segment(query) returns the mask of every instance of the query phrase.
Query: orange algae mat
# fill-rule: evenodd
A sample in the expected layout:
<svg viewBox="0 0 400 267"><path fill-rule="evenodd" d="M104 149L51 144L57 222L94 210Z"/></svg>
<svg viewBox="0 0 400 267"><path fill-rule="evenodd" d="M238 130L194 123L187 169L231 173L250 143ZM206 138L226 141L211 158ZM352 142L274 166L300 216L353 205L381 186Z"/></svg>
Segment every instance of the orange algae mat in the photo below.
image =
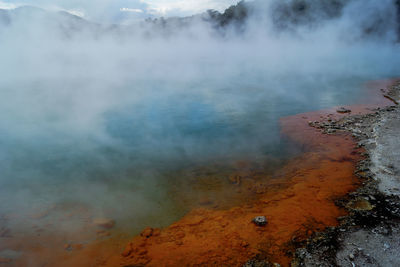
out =
<svg viewBox="0 0 400 267"><path fill-rule="evenodd" d="M359 181L354 175L355 166L360 157L353 140L349 134L325 135L308 125L309 121L342 117L334 109L300 114L281 119L282 134L304 146L307 152L289 162L272 178L264 179L244 179L237 187L246 187L258 195L256 199L243 197L243 204L227 209L195 208L180 220L163 229L147 228L138 236L129 241L126 236L114 234L110 239L106 237L87 244L73 244L66 250L62 236L41 234L44 243L49 243L48 247L29 246L31 240L39 237L29 236L19 246L20 240L13 247L20 247L31 252L30 257L24 256L17 260L13 266L62 266L235 266L242 266L248 259L261 254L266 260L288 266L291 260L291 254L300 242L305 240L316 231L321 231L328 226L338 225L337 217L345 215L346 211L334 205L334 200L343 197L358 187ZM360 114L370 112L371 107L383 106L391 104L377 89L384 88L394 82L389 80L369 84L370 100L368 105L351 106L352 114ZM251 221L255 216L267 216L268 224L263 227L256 226ZM77 237L84 233L76 233Z"/></svg>

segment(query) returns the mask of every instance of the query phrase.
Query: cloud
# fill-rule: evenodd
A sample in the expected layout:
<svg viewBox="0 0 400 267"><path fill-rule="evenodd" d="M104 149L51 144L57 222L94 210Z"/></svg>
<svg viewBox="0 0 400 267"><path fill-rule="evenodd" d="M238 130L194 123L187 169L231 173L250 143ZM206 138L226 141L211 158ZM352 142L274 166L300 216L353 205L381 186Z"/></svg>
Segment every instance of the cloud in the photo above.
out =
<svg viewBox="0 0 400 267"><path fill-rule="evenodd" d="M143 13L144 11L142 9L128 8L120 8L120 11L125 12L130 12L139 13Z"/></svg>
<svg viewBox="0 0 400 267"><path fill-rule="evenodd" d="M4 2L0 1L0 9L13 9L17 7L18 5L11 3Z"/></svg>
<svg viewBox="0 0 400 267"><path fill-rule="evenodd" d="M143 0L141 1L149 5L148 12L151 14L165 16L175 16L190 15L203 12L209 9L214 9L220 11L222 11L231 5L236 4L239 0L157 0L153 1L147 0Z"/></svg>

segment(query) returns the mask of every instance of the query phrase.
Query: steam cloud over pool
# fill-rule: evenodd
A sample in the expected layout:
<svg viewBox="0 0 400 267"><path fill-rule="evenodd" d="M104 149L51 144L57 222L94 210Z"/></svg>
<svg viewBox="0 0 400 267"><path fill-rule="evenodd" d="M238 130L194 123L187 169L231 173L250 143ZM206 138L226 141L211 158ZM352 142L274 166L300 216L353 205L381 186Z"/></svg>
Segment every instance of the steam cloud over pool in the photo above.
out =
<svg viewBox="0 0 400 267"><path fill-rule="evenodd" d="M307 6L311 13L293 13L296 8L282 11L284 4L291 5L289 0L280 6L274 1L248 3L246 18L224 24L222 18L211 12L185 19L154 20L130 25L102 26L65 13L56 13L30 7L22 7L0 13L0 214L19 214L9 222L20 230L31 224L32 214L66 203L83 206L95 217L112 217L122 227L134 233L146 226L165 226L182 216L190 207L171 195L171 184L185 184L186 175L177 175L182 170L212 165L227 166L236 161L247 160L273 166L293 156L300 150L280 136L278 118L292 114L363 101L363 83L370 80L393 77L399 74L398 20L394 1L338 0L336 9L324 9L322 4ZM81 224L80 218L58 224L66 232ZM197 194L196 190L187 185L182 187L189 194ZM55 217L47 217L35 223L48 224Z"/></svg>

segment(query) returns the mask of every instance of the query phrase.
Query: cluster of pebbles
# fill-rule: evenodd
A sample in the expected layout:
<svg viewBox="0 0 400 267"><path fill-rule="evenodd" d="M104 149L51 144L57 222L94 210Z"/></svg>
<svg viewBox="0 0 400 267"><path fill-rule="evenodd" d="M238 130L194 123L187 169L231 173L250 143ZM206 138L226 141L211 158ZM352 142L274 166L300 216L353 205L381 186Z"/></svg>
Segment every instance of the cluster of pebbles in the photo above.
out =
<svg viewBox="0 0 400 267"><path fill-rule="evenodd" d="M359 142L359 147L364 146L364 143L368 142L368 140L374 137L374 127L375 122L381 120L382 115L387 112L392 112L398 107L394 106L391 106L384 108L379 108L372 110L375 112L369 114L361 115L357 115L347 116L340 119L336 120L329 118L325 121L310 121L308 124L312 127L319 129L325 134L334 134L339 131L346 132L350 132L355 139Z"/></svg>

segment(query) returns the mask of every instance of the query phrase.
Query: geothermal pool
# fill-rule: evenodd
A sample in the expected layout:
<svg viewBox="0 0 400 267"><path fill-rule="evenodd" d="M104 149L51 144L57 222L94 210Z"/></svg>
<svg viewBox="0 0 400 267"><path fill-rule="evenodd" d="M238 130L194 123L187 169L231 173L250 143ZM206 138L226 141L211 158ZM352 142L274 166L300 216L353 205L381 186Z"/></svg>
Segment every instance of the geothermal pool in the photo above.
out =
<svg viewBox="0 0 400 267"><path fill-rule="evenodd" d="M360 156L351 137L345 134L323 135L307 125L308 118L319 119L320 113L308 113L338 106L370 103L371 87L366 86L369 81L399 77L399 49L398 6L392 0L378 1L352 0L332 3L325 1L308 6L299 1L242 1L235 9L248 19L237 18L226 26L209 12L185 18L153 19L127 22L105 20L89 14L128 10L121 1L106 1L102 4L76 1L63 8L59 0L54 6L37 3L43 9L0 1L0 19L0 265L21 266L119 266L125 261L125 266L178 266L219 264L238 266L260 253L269 257L269 261L289 265L291 251L313 233L335 224L345 211L334 205L334 200L355 189L359 181L354 174L354 167ZM268 226L259 229L250 221L260 214L268 217ZM232 7L224 16L232 16ZM319 144L310 148L310 140ZM87 16L81 12L87 7Z"/></svg>
<svg viewBox="0 0 400 267"><path fill-rule="evenodd" d="M303 5L290 6L302 20L291 17L271 3L255 2L247 20L219 27L208 13L189 18L140 22L127 25L108 25L103 21L94 23L66 12L5 4L10 10L0 10L0 262L32 266L63 262L68 266L90 266L108 252L120 256L125 244L135 235L126 255L132 256L130 264L162 263L168 255L172 267L189 255L196 256L202 250L208 257L206 263L231 260L233 266L245 262L262 250L287 264L290 260L286 252L295 246L287 243L301 229L299 240L336 222L344 211L334 205L332 199L346 194L355 188L354 166L359 157L351 139L346 136L323 136L311 131L300 113L316 111L339 106L369 103L371 88L366 85L369 81L399 77L398 13L393 1L355 1L343 1L343 9L320 2L307 11ZM266 212L271 221L264 230L247 227L260 212ZM139 234L146 227L160 228L164 239L157 237L144 244ZM320 142L316 152L295 138L297 130ZM91 251L89 246L99 240L114 243L114 247ZM79 265L66 261L72 255L80 256ZM224 254L227 244L237 249ZM293 126L300 120L308 129ZM138 247L142 250L135 256L129 254ZM282 120L289 121L289 127L281 127ZM193 226L200 225L201 234ZM315 198L321 205L314 207ZM197 257L195 263L205 260Z"/></svg>
<svg viewBox="0 0 400 267"><path fill-rule="evenodd" d="M198 43L185 40L177 46L158 40L153 41L133 40L129 43L86 40L51 43L46 50L38 49L45 39L33 38L33 47L25 47L17 37L11 35L0 54L9 64L0 66L0 71L5 74L0 81L0 235L0 257L42 262L64 259L97 240L118 238L118 244L123 246L129 238L138 234L146 227L164 228L179 220L196 208L218 211L257 201L261 195L269 195L285 186L280 168L309 149L296 143L281 133L280 118L296 114L349 104L365 103L369 96L368 81L393 77L398 73L394 58L398 57L397 48L389 45L379 54L370 53L377 45L342 45L339 52L329 44L312 52L313 44L301 42L279 48L280 40L231 41L204 40ZM112 220L116 223L110 230L95 224L100 219ZM83 259L88 260L103 254L97 251ZM182 47L192 47L197 52L181 51ZM117 247L114 254L120 255L121 247ZM19 54L11 53L17 45Z"/></svg>

